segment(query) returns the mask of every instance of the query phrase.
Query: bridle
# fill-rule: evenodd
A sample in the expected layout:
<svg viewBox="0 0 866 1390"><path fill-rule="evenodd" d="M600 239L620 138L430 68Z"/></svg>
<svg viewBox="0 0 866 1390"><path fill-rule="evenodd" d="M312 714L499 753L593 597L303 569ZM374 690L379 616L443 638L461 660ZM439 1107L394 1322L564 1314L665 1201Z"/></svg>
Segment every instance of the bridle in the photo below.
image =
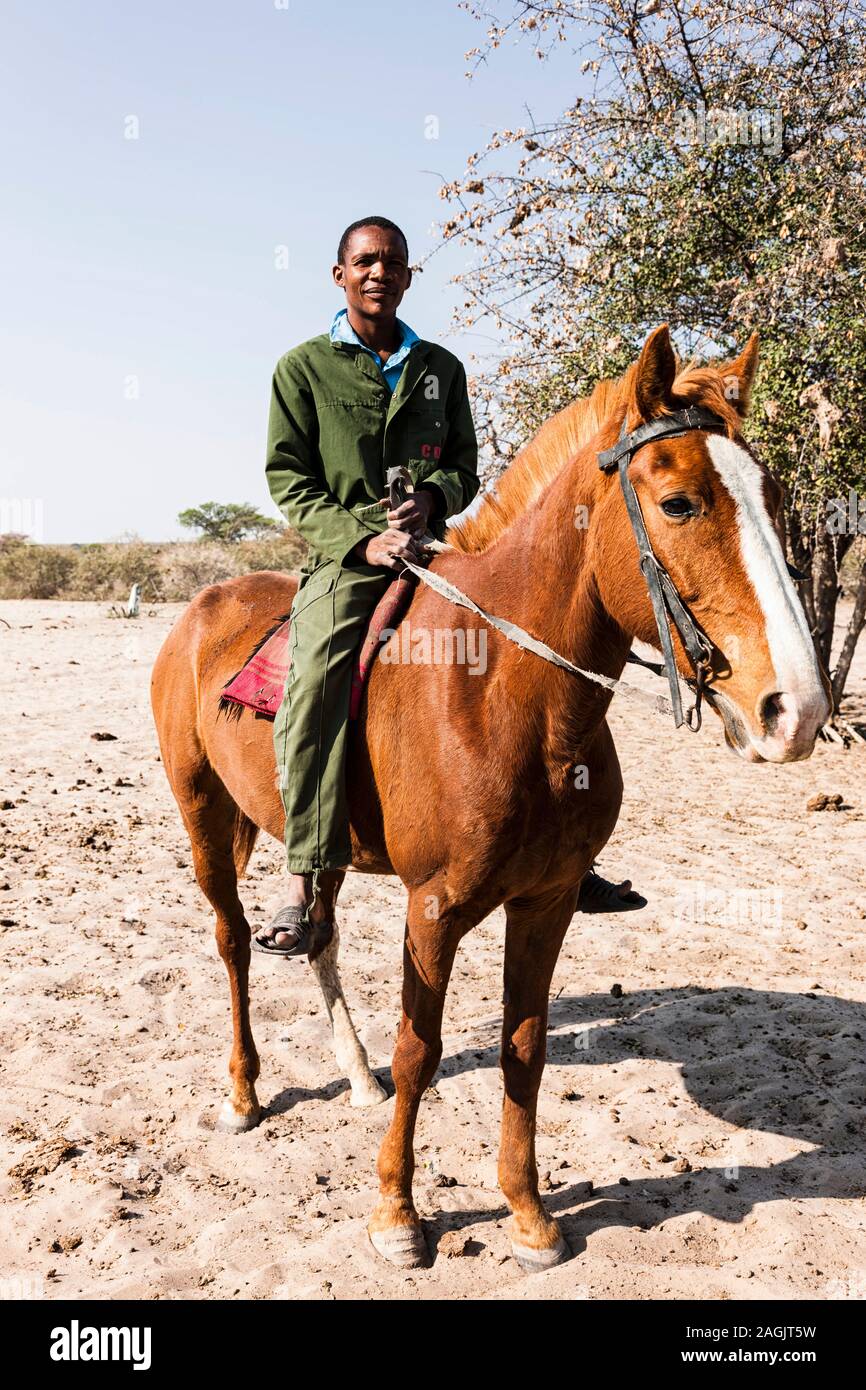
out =
<svg viewBox="0 0 866 1390"><path fill-rule="evenodd" d="M606 473L617 467L627 512L638 548L640 568L645 580L652 604L664 661L663 672L667 674L675 726L680 727L684 723L694 733L702 726L701 704L707 679L712 669L712 658L715 646L690 613L666 569L654 553L636 493L628 474L629 463L640 448L651 442L676 437L695 430L703 430L727 433L727 426L720 417L702 407L693 405L658 419L647 422L628 433L624 419L618 443L598 455L599 468ZM684 648L695 669L694 681L695 703L683 714L678 672L674 656L671 623L676 627Z"/></svg>

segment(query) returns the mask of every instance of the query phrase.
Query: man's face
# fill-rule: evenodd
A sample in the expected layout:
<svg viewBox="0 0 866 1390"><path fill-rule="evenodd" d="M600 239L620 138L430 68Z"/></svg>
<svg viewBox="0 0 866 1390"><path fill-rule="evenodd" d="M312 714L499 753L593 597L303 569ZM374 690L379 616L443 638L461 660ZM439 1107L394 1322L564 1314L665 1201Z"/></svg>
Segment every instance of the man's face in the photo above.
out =
<svg viewBox="0 0 866 1390"><path fill-rule="evenodd" d="M372 226L357 228L351 235L344 254L344 262L333 267L333 277L336 284L345 290L348 309L363 317L388 319L394 316L406 290L412 281L402 237L392 231Z"/></svg>

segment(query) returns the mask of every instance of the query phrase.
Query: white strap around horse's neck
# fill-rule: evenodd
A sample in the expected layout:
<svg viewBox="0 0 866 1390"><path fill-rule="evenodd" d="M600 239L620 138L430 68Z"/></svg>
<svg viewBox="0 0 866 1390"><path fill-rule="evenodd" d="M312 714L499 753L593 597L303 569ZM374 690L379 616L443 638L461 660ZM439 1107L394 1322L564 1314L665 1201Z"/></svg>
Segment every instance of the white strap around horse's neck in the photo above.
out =
<svg viewBox="0 0 866 1390"><path fill-rule="evenodd" d="M511 641L551 663L594 682L608 690L640 703L648 704L657 712L669 718L673 713L672 706L665 697L648 693L623 681L580 668L556 652L541 640L534 637L515 624L488 613L457 587L441 575L404 560L405 567L427 586L454 604L471 610ZM449 550L447 546L434 542L430 548Z"/></svg>

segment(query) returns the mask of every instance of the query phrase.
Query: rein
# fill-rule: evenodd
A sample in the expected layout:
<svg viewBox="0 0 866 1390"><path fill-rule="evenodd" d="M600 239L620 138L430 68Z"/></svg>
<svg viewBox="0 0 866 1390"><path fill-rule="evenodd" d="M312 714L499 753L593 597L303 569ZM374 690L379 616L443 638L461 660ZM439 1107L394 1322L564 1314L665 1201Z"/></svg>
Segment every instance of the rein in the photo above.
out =
<svg viewBox="0 0 866 1390"><path fill-rule="evenodd" d="M698 732L702 723L701 704L715 646L690 613L667 571L653 551L635 489L628 476L629 462L642 446L656 440L677 437L697 429L726 433L726 426L720 417L700 406L690 406L672 414L643 424L629 433L624 419L618 443L598 455L598 467L606 473L617 467L626 508L638 549L641 569L651 598L664 664L648 662L631 652L627 660L669 678L670 702L661 696L654 696L623 681L580 668L513 623L486 612L456 586L434 572L404 560L405 569L450 602L473 611L512 642L558 666L628 698L650 704L659 714L672 715L677 729L684 724L691 732ZM674 657L671 623L675 626L687 654L695 668L693 706L683 715L679 675ZM409 475L404 468L390 468L387 475L392 509L407 499ZM431 548L447 552L448 547L432 540ZM789 565L788 569L796 580L804 577Z"/></svg>
<svg viewBox="0 0 866 1390"><path fill-rule="evenodd" d="M672 705L663 697L651 694L620 680L580 668L556 652L541 640L533 637L517 625L487 612L447 579L403 559L404 566L427 586L454 604L471 610L515 644L576 675L584 677L612 692L618 692L627 698L650 704L657 712L667 716L673 713Z"/></svg>

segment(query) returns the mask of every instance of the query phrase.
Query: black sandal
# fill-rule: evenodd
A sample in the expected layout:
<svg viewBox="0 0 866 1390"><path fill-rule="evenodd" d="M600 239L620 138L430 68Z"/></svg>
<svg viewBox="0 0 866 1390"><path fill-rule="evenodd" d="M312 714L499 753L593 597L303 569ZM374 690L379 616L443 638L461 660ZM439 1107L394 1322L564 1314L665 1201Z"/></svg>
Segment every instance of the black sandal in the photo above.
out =
<svg viewBox="0 0 866 1390"><path fill-rule="evenodd" d="M586 913L600 913L636 910L647 906L647 899L631 888L624 896L620 891L621 886L606 880L592 869L586 875L581 883L577 903L577 910Z"/></svg>
<svg viewBox="0 0 866 1390"><path fill-rule="evenodd" d="M329 943L333 937L334 921L314 922L309 919L309 907L291 905L280 910L269 925L273 930L272 943L278 931L289 933L296 938L291 945L277 946L266 941L259 941L253 932L251 939L251 949L263 954L282 957L317 956Z"/></svg>

